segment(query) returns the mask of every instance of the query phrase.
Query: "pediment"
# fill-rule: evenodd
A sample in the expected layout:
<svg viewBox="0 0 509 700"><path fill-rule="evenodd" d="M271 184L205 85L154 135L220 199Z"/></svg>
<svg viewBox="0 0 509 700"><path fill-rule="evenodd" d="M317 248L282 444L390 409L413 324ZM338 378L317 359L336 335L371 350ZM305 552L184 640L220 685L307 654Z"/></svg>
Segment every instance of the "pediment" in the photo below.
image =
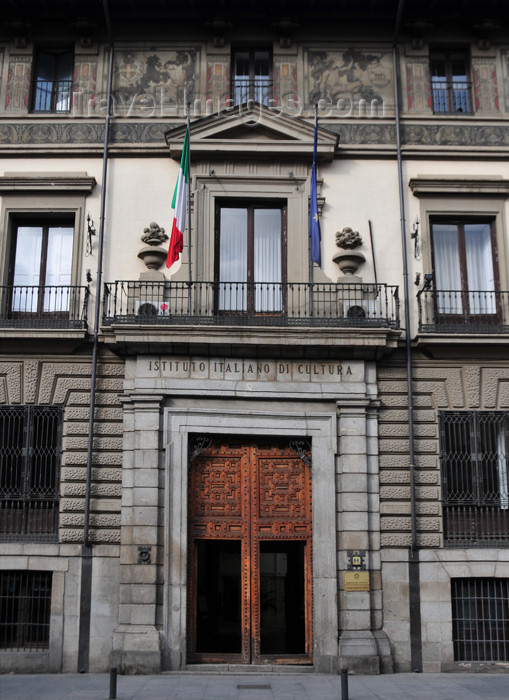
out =
<svg viewBox="0 0 509 700"><path fill-rule="evenodd" d="M314 131L314 122L311 117L309 121L255 104L248 108L244 105L218 112L191 122L190 130L191 152L192 159L200 156L231 159L236 157L249 158L273 158L277 156L289 158L311 159L313 153ZM337 135L319 126L317 137L317 158L321 161L333 159L338 140ZM166 132L165 137L172 158L180 160L186 127L183 125Z"/></svg>

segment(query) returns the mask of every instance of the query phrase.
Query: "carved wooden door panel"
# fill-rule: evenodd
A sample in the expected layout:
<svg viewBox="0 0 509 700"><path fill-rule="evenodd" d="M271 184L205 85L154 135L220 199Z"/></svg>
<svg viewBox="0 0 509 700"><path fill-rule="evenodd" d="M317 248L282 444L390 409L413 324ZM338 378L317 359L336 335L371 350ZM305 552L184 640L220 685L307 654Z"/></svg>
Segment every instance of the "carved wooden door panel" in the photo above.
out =
<svg viewBox="0 0 509 700"><path fill-rule="evenodd" d="M247 439L200 439L200 449L192 440L189 473L188 661L192 662L285 663L311 663L312 619L311 563L312 547L310 448L304 442L273 439L258 439L255 444Z"/></svg>

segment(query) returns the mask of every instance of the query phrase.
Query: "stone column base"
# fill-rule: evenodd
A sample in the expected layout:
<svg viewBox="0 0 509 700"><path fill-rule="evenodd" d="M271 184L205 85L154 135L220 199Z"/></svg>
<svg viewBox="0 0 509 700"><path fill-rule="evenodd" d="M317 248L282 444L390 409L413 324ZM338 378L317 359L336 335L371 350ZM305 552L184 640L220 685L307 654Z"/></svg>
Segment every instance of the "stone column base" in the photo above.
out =
<svg viewBox="0 0 509 700"><path fill-rule="evenodd" d="M372 632L365 630L361 631L344 631L339 642L339 661L340 669L347 668L350 673L374 675L393 672L392 659L388 638L383 631Z"/></svg>
<svg viewBox="0 0 509 700"><path fill-rule="evenodd" d="M119 673L128 675L141 674L159 674L161 670L160 636L158 630L151 626L142 626L120 625L113 634L113 647L110 659L112 667L117 667Z"/></svg>

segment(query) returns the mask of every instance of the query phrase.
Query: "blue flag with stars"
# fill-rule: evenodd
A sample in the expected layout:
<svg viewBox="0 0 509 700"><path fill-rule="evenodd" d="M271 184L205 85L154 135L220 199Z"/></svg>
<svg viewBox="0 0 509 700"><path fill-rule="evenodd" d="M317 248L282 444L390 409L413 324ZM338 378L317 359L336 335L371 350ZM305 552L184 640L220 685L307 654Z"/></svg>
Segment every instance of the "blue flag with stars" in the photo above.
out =
<svg viewBox="0 0 509 700"><path fill-rule="evenodd" d="M317 135L317 128L318 124L317 113L315 110L314 148L313 153L312 175L311 182L311 191L309 221L309 233L311 244L311 260L321 267L321 235L318 211L317 195L316 172Z"/></svg>

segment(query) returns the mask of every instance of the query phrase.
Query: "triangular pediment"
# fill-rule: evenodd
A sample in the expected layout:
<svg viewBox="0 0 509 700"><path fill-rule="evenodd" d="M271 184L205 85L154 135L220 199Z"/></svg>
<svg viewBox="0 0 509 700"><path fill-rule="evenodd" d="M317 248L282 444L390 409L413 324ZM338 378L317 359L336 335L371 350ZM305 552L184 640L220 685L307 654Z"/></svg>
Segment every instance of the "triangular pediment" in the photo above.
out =
<svg viewBox="0 0 509 700"><path fill-rule="evenodd" d="M272 158L276 156L290 158L311 159L313 154L314 132L314 121L312 117L307 121L255 103L248 108L244 105L215 113L191 122L190 131L191 157L224 157L230 159L237 157L248 158ZM319 126L317 137L317 158L322 161L333 159L339 136ZM184 125L167 131L165 135L172 159L180 160L186 127Z"/></svg>

